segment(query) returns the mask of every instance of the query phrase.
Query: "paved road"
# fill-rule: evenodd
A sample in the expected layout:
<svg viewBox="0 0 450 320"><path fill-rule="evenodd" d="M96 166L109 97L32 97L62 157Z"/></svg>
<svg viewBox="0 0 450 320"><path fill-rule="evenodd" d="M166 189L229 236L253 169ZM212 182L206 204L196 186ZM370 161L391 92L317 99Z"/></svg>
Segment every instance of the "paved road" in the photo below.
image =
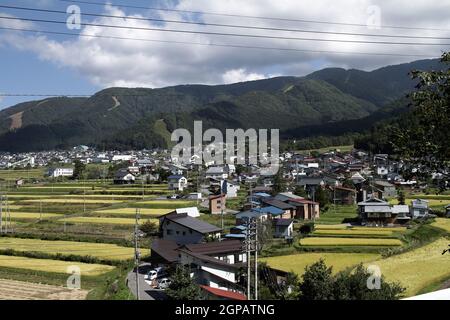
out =
<svg viewBox="0 0 450 320"><path fill-rule="evenodd" d="M139 290L139 294L140 300L164 300L166 297L163 291L154 289L144 280L144 275L153 268L151 266L149 263L144 263L139 266L138 271ZM136 274L135 269L129 273L127 277L127 284L130 290L136 298L137 294L136 293Z"/></svg>

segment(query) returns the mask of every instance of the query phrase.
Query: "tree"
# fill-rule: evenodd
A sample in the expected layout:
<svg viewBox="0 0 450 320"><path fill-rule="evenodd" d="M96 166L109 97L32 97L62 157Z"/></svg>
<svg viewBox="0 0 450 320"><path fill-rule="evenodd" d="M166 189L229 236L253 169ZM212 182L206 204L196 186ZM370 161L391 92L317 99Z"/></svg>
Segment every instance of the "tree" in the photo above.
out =
<svg viewBox="0 0 450 320"><path fill-rule="evenodd" d="M392 140L395 151L405 159L412 163L425 166L430 169L435 170L441 169L447 165L450 158L450 133L449 129L450 125L450 67L446 70L438 71L412 71L412 78L418 80L417 91L410 96L413 106L413 110L411 116L413 123L409 123L406 127L396 128L393 135ZM450 51L442 55L441 62L446 65L450 64Z"/></svg>
<svg viewBox="0 0 450 320"><path fill-rule="evenodd" d="M147 220L138 228L148 236L150 236L154 234L158 231L158 224L155 222L151 220Z"/></svg>
<svg viewBox="0 0 450 320"><path fill-rule="evenodd" d="M330 203L330 198L328 193L320 186L318 186L315 191L314 197L315 201L319 203L320 205L324 207L326 205Z"/></svg>
<svg viewBox="0 0 450 320"><path fill-rule="evenodd" d="M286 182L284 178L283 177L282 170L280 167L280 169L277 173L274 178L274 182L272 187L272 191L274 195L275 194L286 191Z"/></svg>
<svg viewBox="0 0 450 320"><path fill-rule="evenodd" d="M83 177L83 174L86 168L86 165L81 162L82 161L76 160L75 161L75 165L73 173L73 179L79 179Z"/></svg>
<svg viewBox="0 0 450 320"><path fill-rule="evenodd" d="M303 274L301 283L299 284L300 298L302 300L333 300L333 284L332 267L328 268L322 258L319 261L305 268L305 273Z"/></svg>
<svg viewBox="0 0 450 320"><path fill-rule="evenodd" d="M172 281L169 287L166 291L166 293L170 300L201 300L201 290L191 277L190 274L190 270L186 267L177 264L175 271L172 275L171 279Z"/></svg>
<svg viewBox="0 0 450 320"><path fill-rule="evenodd" d="M397 196L398 204L401 205L405 205L405 200L406 200L404 191L401 188L398 193L398 198Z"/></svg>
<svg viewBox="0 0 450 320"><path fill-rule="evenodd" d="M367 283L373 276L361 263L353 270L349 269L341 272L336 275L334 281L334 298L337 300L394 300L398 299L405 290L404 288L397 283L389 283L385 281L384 277L379 278L379 288L369 289Z"/></svg>

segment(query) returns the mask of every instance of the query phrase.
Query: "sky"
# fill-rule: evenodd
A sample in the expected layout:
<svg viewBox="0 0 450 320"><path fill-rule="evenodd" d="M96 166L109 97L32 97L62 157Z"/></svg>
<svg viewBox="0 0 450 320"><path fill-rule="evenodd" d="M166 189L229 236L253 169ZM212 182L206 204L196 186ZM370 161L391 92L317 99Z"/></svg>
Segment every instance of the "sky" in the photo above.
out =
<svg viewBox="0 0 450 320"><path fill-rule="evenodd" d="M183 84L220 84L254 80L284 75L301 76L326 67L356 68L368 71L379 67L422 59L439 57L442 52L449 49L450 37L450 1L434 0L415 0L413 6L409 0L376 1L370 0L189 0L168 1L84 0L101 5L54 0L0 0L0 89L0 94L89 95L108 87L144 87L155 88ZM207 23L322 32L358 33L367 35L351 35L269 30L203 25ZM75 22L77 17L66 13L69 6L75 6L69 9L80 9L81 23L111 25L117 28L88 25L81 25L79 29L71 29L74 25L66 25L67 20ZM0 95L0 109L22 102L43 97L6 97ZM343 42L357 41L435 43L439 45L419 45ZM73 35L51 34L1 29L9 28L69 33ZM1 6L63 11L59 13L12 9ZM420 37L432 37L440 39L380 37L382 35ZM60 23L18 20L16 18L59 21ZM159 31L154 29L186 30L192 33ZM173 23L166 20L188 22L192 24ZM107 15L116 17L98 17L91 14ZM317 39L322 41L292 39L292 38ZM370 55L357 53L376 53L385 55ZM235 35L220 35L216 33L226 33ZM203 34L198 32L208 32L217 34ZM272 49L258 49L253 47L263 47ZM173 11L154 10L163 8ZM243 34L257 37L242 37Z"/></svg>

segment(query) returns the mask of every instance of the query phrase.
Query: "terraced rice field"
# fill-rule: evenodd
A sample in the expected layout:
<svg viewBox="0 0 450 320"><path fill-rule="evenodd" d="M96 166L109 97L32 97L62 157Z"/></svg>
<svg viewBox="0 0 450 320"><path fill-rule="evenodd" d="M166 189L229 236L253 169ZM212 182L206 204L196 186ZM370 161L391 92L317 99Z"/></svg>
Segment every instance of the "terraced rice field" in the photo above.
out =
<svg viewBox="0 0 450 320"><path fill-rule="evenodd" d="M135 223L135 219L129 218L118 218L98 217L72 217L63 219L59 220L71 223L90 224L103 224L124 225L134 225ZM140 219L139 223L141 224L147 221L146 219ZM155 219L150 219L156 223L159 223L159 220Z"/></svg>
<svg viewBox="0 0 450 320"><path fill-rule="evenodd" d="M62 287L18 281L12 280L0 279L0 300L85 300L89 291L83 290L72 290Z"/></svg>
<svg viewBox="0 0 450 320"><path fill-rule="evenodd" d="M394 239L378 238L380 239L372 238L353 238L331 237L309 237L300 240L300 245L305 246L401 246L402 242L398 239Z"/></svg>
<svg viewBox="0 0 450 320"><path fill-rule="evenodd" d="M450 254L442 255L442 251L449 246L450 240L443 238L425 246L402 254L393 256L385 259L380 259L369 264L379 266L383 275L390 281L398 281L405 287L407 296L415 295L428 286L437 283L450 279Z"/></svg>
<svg viewBox="0 0 450 320"><path fill-rule="evenodd" d="M29 170L0 170L0 179L7 180L27 179L30 178L42 178L44 175L44 169L31 169Z"/></svg>
<svg viewBox="0 0 450 320"><path fill-rule="evenodd" d="M335 273L349 267L362 263L379 259L381 256L377 254L365 253L303 253L291 255L264 258L260 259L266 262L271 267L288 272L291 271L301 276L305 271L305 267L314 263L323 258L328 266L332 266Z"/></svg>
<svg viewBox="0 0 450 320"><path fill-rule="evenodd" d="M195 201L177 200L153 200L151 201L143 201L138 203L139 206L144 206L150 208L167 209L185 207L189 207L196 206L197 203Z"/></svg>
<svg viewBox="0 0 450 320"><path fill-rule="evenodd" d="M64 261L48 259L40 259L24 257L0 255L0 267L22 269L40 271L44 272L59 273L68 273L67 271L69 266L76 266L80 268L81 272L81 276L95 276L100 275L115 269L115 267L107 265L95 264L90 264L78 262Z"/></svg>
<svg viewBox="0 0 450 320"><path fill-rule="evenodd" d="M94 213L100 215L127 215L134 216L136 213L136 208L119 208L117 209L111 209L95 211ZM154 209L142 208L140 211L141 216L158 216L163 215L172 211L174 210L170 209Z"/></svg>
<svg viewBox="0 0 450 320"><path fill-rule="evenodd" d="M26 212L10 212L11 219L14 220L32 220L36 219L36 220L41 218L44 219L50 218L61 217L61 214L49 213L41 213L43 214L38 213Z"/></svg>
<svg viewBox="0 0 450 320"><path fill-rule="evenodd" d="M70 204L81 204L85 203L90 204L116 204L125 202L127 200L116 200L88 199L66 199L44 198L46 199L34 200L25 200L21 202L30 203L49 203Z"/></svg>
<svg viewBox="0 0 450 320"><path fill-rule="evenodd" d="M360 237L369 236L388 237L393 235L393 231L385 230L365 230L343 229L320 229L315 231L314 231L313 235L323 236L327 235L346 236L362 236Z"/></svg>
<svg viewBox="0 0 450 320"><path fill-rule="evenodd" d="M450 219L448 218L437 218L436 217L435 222L432 223L432 226L442 229L450 233Z"/></svg>
<svg viewBox="0 0 450 320"><path fill-rule="evenodd" d="M90 256L106 260L126 260L134 258L134 248L127 247L123 247L113 244L93 243L70 241L53 241L34 239L6 238L0 238L0 250L12 249L16 251L29 252L39 252L53 255L60 254L67 255ZM144 249L142 253L144 256L149 254L149 250Z"/></svg>

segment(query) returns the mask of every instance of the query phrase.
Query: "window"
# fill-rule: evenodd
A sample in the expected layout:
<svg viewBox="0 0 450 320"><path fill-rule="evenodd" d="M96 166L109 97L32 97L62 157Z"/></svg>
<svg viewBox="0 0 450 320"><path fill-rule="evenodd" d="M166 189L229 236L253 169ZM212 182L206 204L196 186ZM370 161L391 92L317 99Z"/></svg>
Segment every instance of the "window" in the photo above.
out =
<svg viewBox="0 0 450 320"><path fill-rule="evenodd" d="M179 233L179 231L176 231L177 236Z"/></svg>
<svg viewBox="0 0 450 320"><path fill-rule="evenodd" d="M186 232L184 231L182 233L184 237L186 234Z"/></svg>
<svg viewBox="0 0 450 320"><path fill-rule="evenodd" d="M167 235L172 235L172 230L168 229L166 231Z"/></svg>

